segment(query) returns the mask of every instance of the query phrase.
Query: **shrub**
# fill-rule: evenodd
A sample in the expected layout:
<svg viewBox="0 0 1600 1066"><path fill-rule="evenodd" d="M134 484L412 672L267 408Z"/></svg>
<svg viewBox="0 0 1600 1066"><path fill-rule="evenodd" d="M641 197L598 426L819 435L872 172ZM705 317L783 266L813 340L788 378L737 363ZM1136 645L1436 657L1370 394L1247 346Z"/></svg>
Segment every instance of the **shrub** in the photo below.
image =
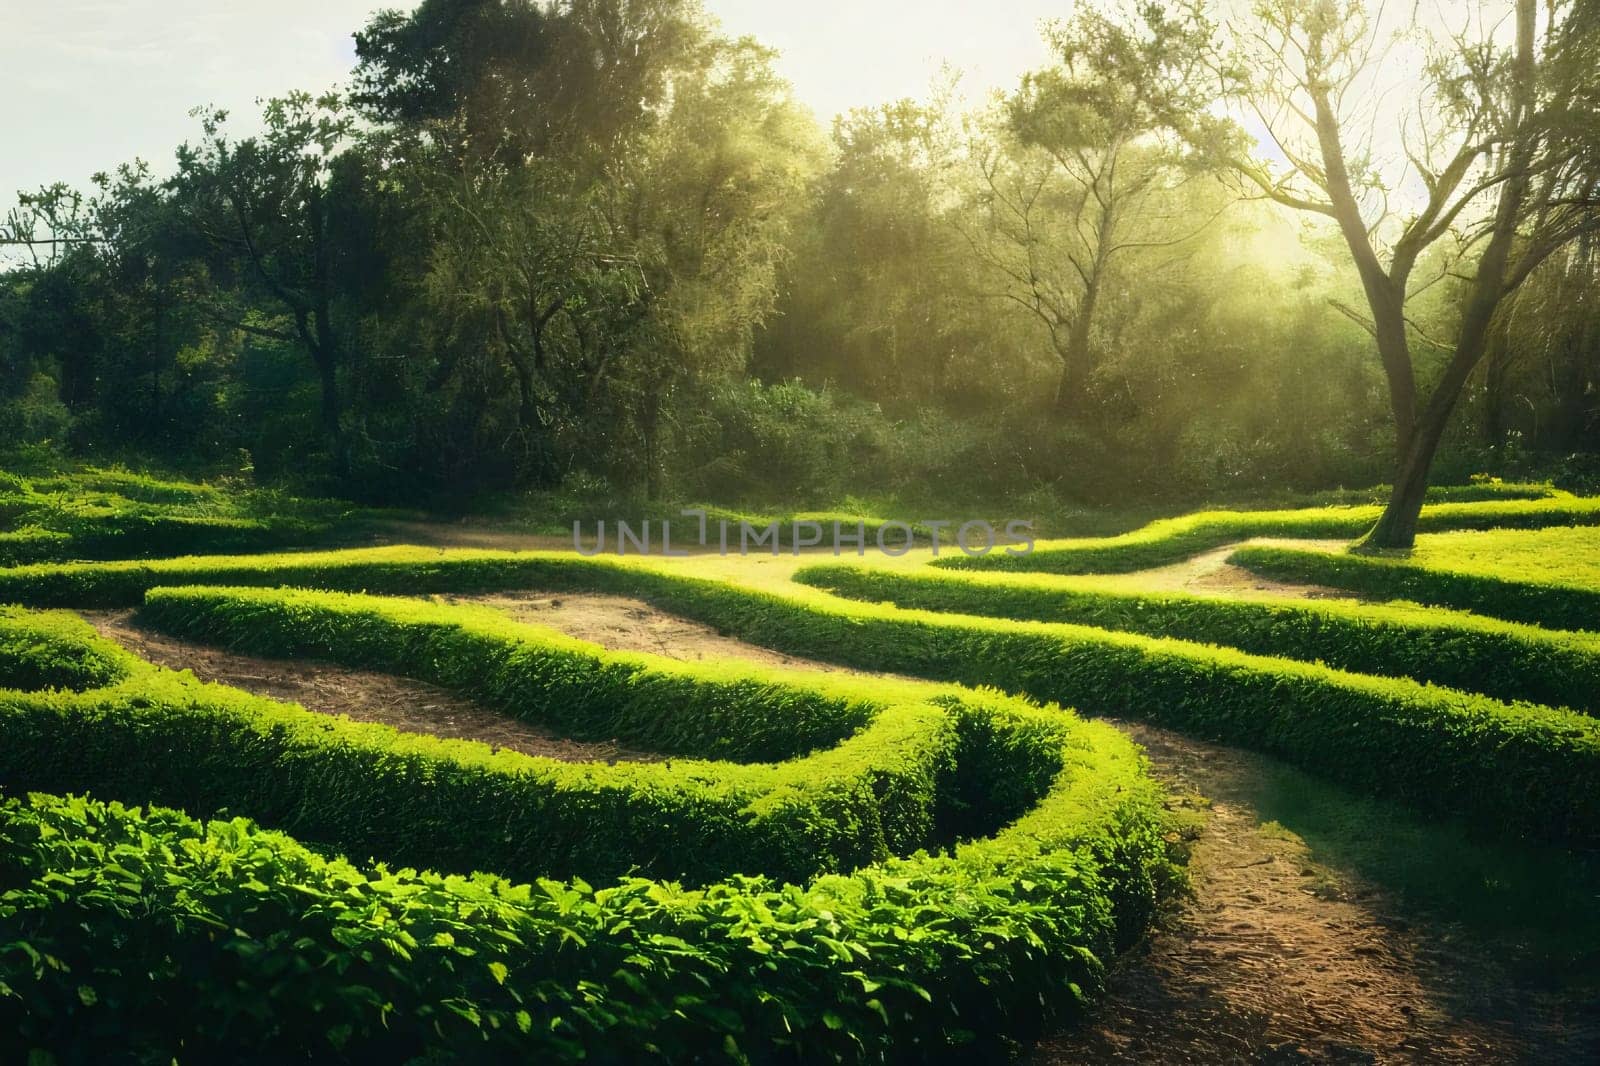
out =
<svg viewBox="0 0 1600 1066"><path fill-rule="evenodd" d="M1590 638L1551 632L1477 616L1448 614L1400 606L1369 606L1326 601L1250 601L1169 594L1146 594L1109 590L1020 575L887 571L858 566L820 565L799 570L795 580L851 599L889 602L901 607L1035 621L1070 623L1235 647L1250 653L1325 663L1340 670L1411 678L1510 700L1526 700L1590 712L1600 711L1600 644Z"/></svg>
<svg viewBox="0 0 1600 1066"><path fill-rule="evenodd" d="M1032 571L1071 574L1131 572L1178 562L1195 554L1254 537L1274 536L1327 539L1354 539L1370 529L1383 511L1379 506L1358 506L1272 511L1208 511L1162 520L1117 537L1041 541L1029 555L1010 555L1000 551L983 557L951 556L938 559L931 565L950 569ZM1509 527L1522 528L1569 525L1600 525L1600 500L1560 495L1545 499L1498 499L1491 502L1461 502L1433 504L1422 509L1419 528L1426 531Z"/></svg>
<svg viewBox="0 0 1600 1066"><path fill-rule="evenodd" d="M846 665L1003 689L1097 713L1146 719L1203 737L1248 747L1431 811L1463 815L1504 830L1578 841L1600 840L1600 723L1576 713L1424 686L1409 680L1352 675L1318 665L1078 626L953 617L842 601L807 589L777 594L684 575L658 563L541 553L375 549L366 551L21 568L0 573L0 596L45 605L136 602L145 588L164 583L297 584L411 592L509 588L580 589L632 595L762 645Z"/></svg>
<svg viewBox="0 0 1600 1066"><path fill-rule="evenodd" d="M545 840L564 819L594 867L631 849L634 868L726 869L697 888L628 876L600 888L578 879L517 885L483 874L466 877L354 866L238 818L204 824L174 810L41 795L0 800L0 1057L65 1061L277 1061L546 1060L909 1061L986 1056L1075 1016L1100 986L1104 958L1136 936L1173 873L1162 838L1161 799L1133 745L1111 729L1002 696L905 681L704 669L638 656L616 656L467 610L321 594L191 590L154 594L154 609L223 627L250 620L279 643L301 622L317 641L353 637L351 656L376 661L404 646L447 676L466 679L472 657L495 657L522 695L544 705L597 690L672 690L697 676L710 730L752 718L741 697L845 721L871 707L871 721L833 749L773 767L686 762L632 767L568 766L326 718L136 663L109 687L84 693L0 692L0 781L7 789L88 787L110 796L161 795L204 811L228 807L310 830L321 848L405 863L427 856L523 876L572 873ZM947 836L999 832L934 854L868 855L816 880L784 869L784 851L850 837L867 817L907 824L936 796ZM0 634L59 629L62 646L91 654L107 643L62 615L0 614ZM764 776L769 786L730 821L718 798ZM867 784L858 805L815 803L851 775ZM648 817L616 833L614 795L627 791ZM743 838L708 860L728 825ZM809 811L812 821L784 824L783 811ZM540 780L560 785L541 803Z"/></svg>
<svg viewBox="0 0 1600 1066"><path fill-rule="evenodd" d="M1159 804L1131 744L1105 727L1072 722L1063 741L1064 766L1041 804L997 836L939 856L917 855L799 886L742 877L697 890L632 878L598 889L579 881L512 885L498 879L358 868L238 819L204 825L176 812L41 796L0 802L0 1043L20 1058L36 1048L61 1059L407 1061L418 1057L510 1061L584 1057L592 1061L915 1061L950 1055L969 1060L1004 1038L1031 1039L1077 1014L1100 986L1104 958L1146 922L1157 888L1172 876L1160 837Z"/></svg>
<svg viewBox="0 0 1600 1066"><path fill-rule="evenodd" d="M127 678L140 662L116 645L103 641L83 619L65 612L42 613L0 607L0 687L22 690L57 688L79 691L111 685Z"/></svg>
<svg viewBox="0 0 1600 1066"><path fill-rule="evenodd" d="M1551 628L1577 630L1600 630L1600 590L1552 583L1515 580L1482 573L1469 573L1411 563L1405 559L1249 546L1230 554L1229 562L1274 578L1329 585L1371 597L1431 604Z"/></svg>

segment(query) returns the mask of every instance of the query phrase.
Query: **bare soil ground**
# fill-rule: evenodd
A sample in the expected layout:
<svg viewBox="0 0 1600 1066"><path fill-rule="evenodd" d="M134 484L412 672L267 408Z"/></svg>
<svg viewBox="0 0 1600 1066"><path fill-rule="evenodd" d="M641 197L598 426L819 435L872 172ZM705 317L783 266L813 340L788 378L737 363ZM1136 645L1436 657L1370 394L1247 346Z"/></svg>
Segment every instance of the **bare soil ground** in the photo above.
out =
<svg viewBox="0 0 1600 1066"><path fill-rule="evenodd" d="M102 635L119 643L144 659L175 670L191 670L200 680L224 683L256 694L300 704L309 710L359 721L381 723L403 731L487 743L492 747L571 762L599 761L606 762L654 760L661 757L610 743L589 743L572 740L480 706L435 686L376 672L348 669L334 664L304 659L286 660L250 656L178 639L133 624L133 611L82 612Z"/></svg>
<svg viewBox="0 0 1600 1066"><path fill-rule="evenodd" d="M662 612L642 601L618 596L581 593L561 594L508 592L495 594L449 595L433 597L441 602L493 607L520 622L548 627L612 650L646 652L683 661L720 661L736 659L765 665L833 672L848 670L836 665L792 656L724 636L711 627Z"/></svg>
<svg viewBox="0 0 1600 1066"><path fill-rule="evenodd" d="M1327 550L1340 550L1346 542L1262 538L1229 545L1200 554L1174 564L1125 574L1096 576L1094 581L1140 591L1255 598L1296 598L1300 599L1355 598L1353 593L1332 587L1279 581L1261 576L1225 561L1233 552L1247 544Z"/></svg>
<svg viewBox="0 0 1600 1066"><path fill-rule="evenodd" d="M1033 1056L1036 1064L1121 1063L1160 1066L1195 1063L1575 1063L1600 1061L1600 1008L1565 994L1535 990L1516 978L1492 949L1442 925L1415 926L1383 889L1346 870L1327 869L1294 834L1262 820L1249 803L1248 781L1260 761L1250 755L1137 724L1116 723L1149 750L1157 774L1180 804L1194 805L1206 815L1189 864L1195 894L1138 949L1118 962L1100 1013L1091 1025L1048 1042Z"/></svg>

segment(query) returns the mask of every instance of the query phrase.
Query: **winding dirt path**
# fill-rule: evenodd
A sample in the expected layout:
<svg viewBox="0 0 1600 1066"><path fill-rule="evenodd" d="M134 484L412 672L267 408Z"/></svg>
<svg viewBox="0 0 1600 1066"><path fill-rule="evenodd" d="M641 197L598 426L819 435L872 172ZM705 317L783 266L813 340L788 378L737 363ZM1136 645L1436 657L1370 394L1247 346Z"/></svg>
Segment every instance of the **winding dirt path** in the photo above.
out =
<svg viewBox="0 0 1600 1066"><path fill-rule="evenodd" d="M1249 785L1263 761L1256 756L1134 723L1117 723L1151 754L1153 767L1178 804L1205 815L1189 864L1194 893L1140 948L1117 962L1101 1011L1090 1026L1045 1043L1033 1056L1036 1064L1121 1063L1160 1066L1195 1063L1583 1063L1600 1061L1600 1011L1569 993L1540 992L1508 970L1494 949L1436 925L1414 926L1382 888L1320 863L1304 842L1252 809Z"/></svg>
<svg viewBox="0 0 1600 1066"><path fill-rule="evenodd" d="M149 661L174 670L190 670L201 680L226 684L259 695L295 703L319 713L388 725L401 731L484 742L493 747L570 762L653 761L663 757L614 744L578 742L483 707L439 687L383 673L351 669L317 660L255 657L179 639L134 624L132 610L81 612L100 634Z"/></svg>
<svg viewBox="0 0 1600 1066"><path fill-rule="evenodd" d="M509 592L492 594L442 595L431 598L443 603L492 607L520 622L547 627L612 650L644 652L688 662L742 660L764 665L829 672L865 673L858 670L786 654L722 635L711 627L662 612L644 601L611 595L580 593L547 594L532 592Z"/></svg>
<svg viewBox="0 0 1600 1066"><path fill-rule="evenodd" d="M1348 591L1326 586L1281 581L1265 577L1227 562L1228 557L1239 548L1249 545L1337 550L1346 546L1344 541L1295 540L1280 538L1258 538L1226 545L1169 565L1124 574L1091 576L1094 583L1141 592L1174 592L1194 595L1254 598L1294 598L1298 599L1359 598Z"/></svg>

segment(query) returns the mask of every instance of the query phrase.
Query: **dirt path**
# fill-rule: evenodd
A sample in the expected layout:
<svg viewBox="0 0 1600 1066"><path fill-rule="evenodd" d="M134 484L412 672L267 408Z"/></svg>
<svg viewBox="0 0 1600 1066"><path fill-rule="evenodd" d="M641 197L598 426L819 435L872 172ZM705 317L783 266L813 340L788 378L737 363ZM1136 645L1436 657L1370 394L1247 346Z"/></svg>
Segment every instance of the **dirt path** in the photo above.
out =
<svg viewBox="0 0 1600 1066"><path fill-rule="evenodd" d="M1042 1045L1033 1059L1037 1064L1120 1063L1160 1066L1194 1063L1574 1063L1600 1061L1600 1013L1566 997L1521 987L1490 948L1439 928L1414 928L1379 887L1364 883L1350 871L1324 868L1300 839L1272 822L1264 825L1248 799L1256 757L1141 725L1116 723L1149 750L1157 774L1180 801L1200 808L1206 816L1190 860L1194 894L1141 948L1120 961L1111 978L1110 993L1093 1025Z"/></svg>
<svg viewBox="0 0 1600 1066"><path fill-rule="evenodd" d="M345 716L356 721L381 723L403 731L487 743L496 748L571 762L650 761L661 757L612 744L575 741L477 705L436 686L376 672L356 670L313 660L289 660L253 657L174 638L133 624L133 611L108 612L81 612L101 634L149 661L176 670L190 670L201 680L221 683L275 699L297 703L319 713Z"/></svg>
<svg viewBox="0 0 1600 1066"><path fill-rule="evenodd" d="M1351 592L1331 587L1274 580L1227 563L1228 556L1245 545L1256 545L1331 550L1345 547L1345 542L1260 538L1224 546L1166 566L1116 575L1093 575L1094 582L1143 592L1179 592L1188 594L1255 598L1297 598L1301 599L1356 598Z"/></svg>
<svg viewBox="0 0 1600 1066"><path fill-rule="evenodd" d="M484 606L500 610L517 621L558 629L566 634L613 650L646 652L684 661L739 659L766 665L831 672L863 673L837 665L796 657L724 636L711 627L660 611L643 601L617 596L581 593L554 594L509 592L492 594L441 595L433 598L444 603Z"/></svg>

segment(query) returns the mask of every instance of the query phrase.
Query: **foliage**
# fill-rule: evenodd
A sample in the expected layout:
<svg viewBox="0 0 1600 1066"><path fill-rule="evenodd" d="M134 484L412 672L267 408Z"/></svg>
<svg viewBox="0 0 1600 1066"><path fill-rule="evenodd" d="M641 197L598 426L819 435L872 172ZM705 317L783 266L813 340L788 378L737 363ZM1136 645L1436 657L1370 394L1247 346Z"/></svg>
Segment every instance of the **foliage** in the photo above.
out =
<svg viewBox="0 0 1600 1066"><path fill-rule="evenodd" d="M1372 483L1386 478L1406 430L1407 395L1468 393L1471 421L1427 418L1442 474L1547 470L1570 454L1591 455L1594 243L1584 182L1592 170L1594 33L1575 0L1547 7L1533 117L1513 121L1514 65L1496 41L1409 38L1403 66L1427 92L1388 94L1422 107L1435 189L1416 216L1383 225L1379 201L1398 186L1345 144L1367 254L1353 253L1329 200L1317 199L1316 151L1295 146L1296 180L1265 172L1227 115L1282 90L1309 117L1289 47L1262 58L1248 84L1222 49L1230 33L1338 43L1329 78L1360 87L1361 4L1274 3L1226 24L1204 4L1088 3L1044 29L1051 60L985 106L971 107L947 77L927 97L853 109L826 131L794 100L766 47L724 34L692 0L430 0L409 12L380 12L356 32L358 62L348 94L296 91L265 101L253 134L220 109L203 109L171 176L138 162L107 171L86 191L58 184L27 194L2 224L18 253L0 277L0 446L13 454L150 456L180 467L212 467L245 454L261 480L376 502L462 506L497 492L603 486L612 495L817 507L827 494L906 495L935 482L998 498L1199 503L1206 496ZM1533 139L1539 178L1518 202L1503 312L1488 325L1465 277L1486 262L1495 196L1512 188L1486 161ZM1470 358L1441 378L1433 351L1458 335ZM1414 275L1417 284L1367 318L1352 308Z"/></svg>
<svg viewBox="0 0 1600 1066"><path fill-rule="evenodd" d="M915 609L1090 626L1231 647L1255 654L1318 662L1346 671L1412 679L1509 700L1525 700L1600 714L1600 641L1470 614L1454 614L1400 605L1369 606L1330 601L1266 601L1124 591L1035 575L965 574L925 570L914 573L896 573L860 566L820 565L798 570L795 580L849 598Z"/></svg>
<svg viewBox="0 0 1600 1066"><path fill-rule="evenodd" d="M800 588L773 593L686 575L655 563L613 558L578 559L568 554L378 549L354 552L33 567L0 573L0 595L41 605L137 603L145 590L165 583L299 584L405 592L537 587L612 592L641 598L744 639L790 653L867 669L993 687L1102 714L1140 718L1250 748L1429 810L1458 813L1498 827L1555 839L1586 840L1595 832L1600 724L1582 714L1524 703L1507 703L1405 680L1347 674L1319 665L1085 627L962 617L844 601ZM1455 505L1470 522L1471 509L1504 505Z"/></svg>
<svg viewBox="0 0 1600 1066"><path fill-rule="evenodd" d="M0 522L12 527L0 533L0 562L10 565L68 558L123 558L156 557L196 551L246 551L312 544L345 543L364 537L366 516L337 501L298 498L279 493L223 488L213 485L168 480L125 471L87 467L80 470L27 480L11 475L0 488Z"/></svg>
<svg viewBox="0 0 1600 1066"><path fill-rule="evenodd" d="M1100 985L1104 958L1138 934L1161 888L1172 883L1158 798L1132 745L1109 728L1001 696L909 682L705 667L610 653L468 610L330 594L196 590L154 593L151 608L170 621L253 633L280 650L298 632L364 634L339 644L366 663L409 635L413 656L463 679L495 643L518 665L521 703L565 707L565 694L617 685L734 713L700 718L711 744L778 702L849 717L870 709L876 720L836 749L775 767L677 761L663 766L572 767L325 718L139 664L86 693L0 693L1 777L8 789L91 787L105 795L171 796L194 810L242 809L272 822L305 826L323 846L403 863L430 857L537 879L534 883L353 866L239 819L202 823L176 811L41 795L0 799L0 1025L7 1054L154 1060L221 1054L348 1061L425 1056L586 1056L597 1059L875 1061L983 1054L1078 1014ZM827 786L829 764L891 765L941 765L956 778L947 829L987 836L932 854L860 856L850 872L789 883L733 871L785 873L779 851L748 834ZM548 840L565 807L589 878L653 865L707 871L717 835L716 783L767 777L775 790L732 822L746 839L726 855L727 877L693 888L626 875L604 887L562 877L563 858ZM632 842L633 863L607 871L603 779L656 809ZM909 814L888 775L874 772L858 807L814 812L850 834L859 817ZM54 630L90 662L108 646L79 623L14 611L0 625L20 635ZM782 714L763 727L769 739L796 716ZM564 781L541 806L538 781Z"/></svg>
<svg viewBox="0 0 1600 1066"><path fill-rule="evenodd" d="M1174 563L1195 554L1254 537L1277 536L1325 539L1353 539L1370 527L1382 510L1375 505L1283 510L1241 511L1205 511L1157 521L1118 537L1040 541L1032 553L1025 555L992 554L981 557L950 556L932 564L948 569L1029 571L1077 574L1100 572L1128 572ZM1424 507L1419 527L1430 530L1525 528L1600 523L1600 500L1556 494L1544 499L1493 499L1476 502L1445 502Z"/></svg>
<svg viewBox="0 0 1600 1066"><path fill-rule="evenodd" d="M1511 530L1419 538L1420 550L1400 556L1360 556L1264 547L1245 547L1229 556L1231 561L1250 570L1277 577L1338 587L1366 596L1432 604L1555 629L1592 630L1600 627L1600 588L1591 562L1595 534L1589 529L1553 529L1530 532Z"/></svg>

